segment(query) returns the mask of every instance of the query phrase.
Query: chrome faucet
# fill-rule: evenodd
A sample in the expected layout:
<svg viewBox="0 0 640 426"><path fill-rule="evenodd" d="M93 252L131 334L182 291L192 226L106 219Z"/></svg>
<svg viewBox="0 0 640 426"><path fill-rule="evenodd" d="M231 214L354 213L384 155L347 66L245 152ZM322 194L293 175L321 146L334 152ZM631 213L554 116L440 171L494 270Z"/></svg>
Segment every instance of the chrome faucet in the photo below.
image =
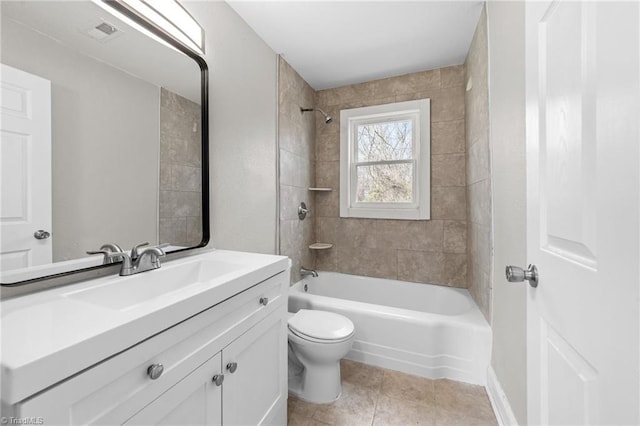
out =
<svg viewBox="0 0 640 426"><path fill-rule="evenodd" d="M318 273L314 270L312 269L308 269L303 267L302 266L300 270L300 274L301 276L305 276L309 275L313 277L318 277Z"/></svg>
<svg viewBox="0 0 640 426"><path fill-rule="evenodd" d="M87 254L104 254L104 264L114 263L119 260L122 260L120 275L125 276L160 268L161 264L160 258L166 255L162 248L168 245L166 244L141 248L140 247L148 245L149 241L133 246L130 254L123 251L115 252L110 250L103 245L100 250L94 251L87 251Z"/></svg>

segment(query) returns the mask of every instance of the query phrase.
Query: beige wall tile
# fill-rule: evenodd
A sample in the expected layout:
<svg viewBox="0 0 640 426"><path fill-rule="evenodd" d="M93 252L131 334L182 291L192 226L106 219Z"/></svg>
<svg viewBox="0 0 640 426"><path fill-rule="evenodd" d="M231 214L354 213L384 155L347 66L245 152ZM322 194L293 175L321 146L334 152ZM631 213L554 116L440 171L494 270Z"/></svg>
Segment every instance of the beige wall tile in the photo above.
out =
<svg viewBox="0 0 640 426"><path fill-rule="evenodd" d="M456 254L444 253L443 256L444 261L442 269L442 282L440 283L450 286L459 287L463 288L467 286L467 254Z"/></svg>
<svg viewBox="0 0 640 426"><path fill-rule="evenodd" d="M279 121L280 193L280 253L290 257L292 261L291 284L300 280L299 270L301 266L315 267L315 252L307 248L314 242L314 219L316 215L315 196L307 189L315 184L315 156L316 114L312 112L302 113L300 107L314 107L316 95L314 90L280 57L279 66ZM303 222L298 219L297 212L299 204L304 201L311 212Z"/></svg>
<svg viewBox="0 0 640 426"><path fill-rule="evenodd" d="M315 186L333 187L332 193L315 193L314 225L317 239L336 244L333 249L316 253L316 268L326 270L336 270L348 273L390 278L402 275L411 281L428 282L446 285L458 285L465 280L466 268L460 267L466 256L466 164L464 74L464 66L454 66L320 91L316 95L317 105L333 117L335 122L327 126L319 114L315 114ZM339 218L339 110L429 97L432 101L432 208L432 221L406 221ZM400 259L410 266L410 272L401 272L398 263ZM291 81L288 94L300 89ZM284 173L286 179L291 179L287 169ZM445 220L448 224L445 236ZM295 116L292 109L288 114Z"/></svg>
<svg viewBox="0 0 640 426"><path fill-rule="evenodd" d="M159 226L160 244L168 243L174 245L186 245L187 241L187 228L186 217L171 217L167 218L159 218Z"/></svg>
<svg viewBox="0 0 640 426"><path fill-rule="evenodd" d="M453 87L436 91L431 98L431 122L437 122L465 119L465 108L464 87Z"/></svg>
<svg viewBox="0 0 640 426"><path fill-rule="evenodd" d="M318 137L316 141L315 154L316 155L315 160L319 162L325 162L340 161L340 142L338 134L331 133L327 134L323 134Z"/></svg>
<svg viewBox="0 0 640 426"><path fill-rule="evenodd" d="M491 226L491 194L490 181L487 179L468 185L469 215L469 222Z"/></svg>
<svg viewBox="0 0 640 426"><path fill-rule="evenodd" d="M337 256L338 252L335 246L331 249L325 250L318 250L316 253L316 262L315 269L322 271L327 271L338 272L338 258Z"/></svg>
<svg viewBox="0 0 640 426"><path fill-rule="evenodd" d="M472 184L482 180L488 179L490 176L489 144L487 139L480 139L468 149L468 166L467 183Z"/></svg>
<svg viewBox="0 0 640 426"><path fill-rule="evenodd" d="M486 10L483 10L475 32L465 65L465 79L472 81L472 88L465 93L466 114L465 121L465 129L467 150L468 244L468 285L470 292L486 319L491 322L491 284L492 242L491 172L489 149L489 115L488 92L488 54L486 24Z"/></svg>
<svg viewBox="0 0 640 426"><path fill-rule="evenodd" d="M338 272L367 276L393 279L397 279L397 263L396 250L389 249L358 247L354 248L344 247L337 247L338 263Z"/></svg>
<svg viewBox="0 0 640 426"><path fill-rule="evenodd" d="M464 86L464 80L465 74L464 65L453 66L440 69L441 72L442 88L446 88L460 86Z"/></svg>
<svg viewBox="0 0 640 426"><path fill-rule="evenodd" d="M192 191L201 192L201 181L202 179L200 167L195 167L175 164L171 166L172 168L172 189L179 191Z"/></svg>
<svg viewBox="0 0 640 426"><path fill-rule="evenodd" d="M340 182L340 161L316 161L315 178L315 184L319 187L328 187L334 189L338 189Z"/></svg>
<svg viewBox="0 0 640 426"><path fill-rule="evenodd" d="M160 183L160 190L171 190L172 188L171 167L171 163L168 162L166 163L161 162L159 167Z"/></svg>
<svg viewBox="0 0 640 426"><path fill-rule="evenodd" d="M464 120L455 120L453 121L448 121L432 123L431 126L431 151L432 155L437 154L460 153L465 153L465 127Z"/></svg>
<svg viewBox="0 0 640 426"><path fill-rule="evenodd" d="M409 233L407 249L430 252L441 252L443 249L443 220L430 220L428 221L412 221L408 222Z"/></svg>
<svg viewBox="0 0 640 426"><path fill-rule="evenodd" d="M427 252L419 251L399 250L397 254L398 258L398 280L424 283L437 284L445 284L443 281L443 274L444 254L440 252Z"/></svg>
<svg viewBox="0 0 640 426"><path fill-rule="evenodd" d="M339 188L335 188L330 192L316 193L315 197L317 201L315 208L316 210L316 217L339 217L340 209Z"/></svg>
<svg viewBox="0 0 640 426"><path fill-rule="evenodd" d="M282 149L280 151L280 183L286 185L294 186L304 188L308 188L314 184L314 163L312 159L308 157L304 157Z"/></svg>
<svg viewBox="0 0 640 426"><path fill-rule="evenodd" d="M187 245L191 246L195 246L199 244L202 240L203 236L202 223L202 217L186 217L186 241Z"/></svg>
<svg viewBox="0 0 640 426"><path fill-rule="evenodd" d="M431 218L436 219L461 220L466 220L466 192L465 187L432 187L431 202Z"/></svg>
<svg viewBox="0 0 640 426"><path fill-rule="evenodd" d="M447 186L465 186L466 168L466 161L465 154L440 154L431 156L431 167L432 187Z"/></svg>
<svg viewBox="0 0 640 426"><path fill-rule="evenodd" d="M201 205L202 197L201 193L197 192L171 191L160 191L159 202L160 206L159 211L160 218L169 218L193 216L199 216L201 213Z"/></svg>
<svg viewBox="0 0 640 426"><path fill-rule="evenodd" d="M462 254L467 253L467 223L462 221L444 221L444 236L443 251L446 253L453 253Z"/></svg>

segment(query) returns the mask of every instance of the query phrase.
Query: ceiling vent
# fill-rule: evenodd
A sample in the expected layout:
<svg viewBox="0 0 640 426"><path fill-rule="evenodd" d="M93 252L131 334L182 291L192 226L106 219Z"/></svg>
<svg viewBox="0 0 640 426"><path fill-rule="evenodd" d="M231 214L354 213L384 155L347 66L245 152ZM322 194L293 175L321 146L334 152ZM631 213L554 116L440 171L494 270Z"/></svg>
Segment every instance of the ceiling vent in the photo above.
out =
<svg viewBox="0 0 640 426"><path fill-rule="evenodd" d="M87 29L85 33L90 37L101 42L106 42L118 36L122 33L118 28L106 21L103 21L98 24Z"/></svg>

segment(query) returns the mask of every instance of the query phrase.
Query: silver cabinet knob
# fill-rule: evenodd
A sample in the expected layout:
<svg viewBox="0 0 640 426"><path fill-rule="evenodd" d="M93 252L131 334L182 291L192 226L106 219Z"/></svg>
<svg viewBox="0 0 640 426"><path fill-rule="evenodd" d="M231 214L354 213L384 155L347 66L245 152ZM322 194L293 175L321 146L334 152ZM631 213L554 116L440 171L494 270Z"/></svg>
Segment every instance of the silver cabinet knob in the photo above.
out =
<svg viewBox="0 0 640 426"><path fill-rule="evenodd" d="M226 368L232 375L237 369L237 363L235 362L231 362L227 364Z"/></svg>
<svg viewBox="0 0 640 426"><path fill-rule="evenodd" d="M519 267L508 265L505 271L507 281L512 282L522 282L526 280L529 281L529 285L534 288L538 286L539 278L537 268L535 265L529 265L528 269L524 270Z"/></svg>
<svg viewBox="0 0 640 426"><path fill-rule="evenodd" d="M156 363L158 364L153 364L148 367L147 371L147 375L153 380L155 380L159 378L162 374L164 370L164 366L162 364Z"/></svg>
<svg viewBox="0 0 640 426"><path fill-rule="evenodd" d="M33 234L35 239L41 240L48 239L51 235L50 233L44 230L38 230Z"/></svg>
<svg viewBox="0 0 640 426"><path fill-rule="evenodd" d="M259 303L264 306L267 306L268 302L269 304L269 299L266 297L262 297L259 299Z"/></svg>
<svg viewBox="0 0 640 426"><path fill-rule="evenodd" d="M224 375L222 374L217 374L213 376L212 381L217 386L221 386L224 380Z"/></svg>

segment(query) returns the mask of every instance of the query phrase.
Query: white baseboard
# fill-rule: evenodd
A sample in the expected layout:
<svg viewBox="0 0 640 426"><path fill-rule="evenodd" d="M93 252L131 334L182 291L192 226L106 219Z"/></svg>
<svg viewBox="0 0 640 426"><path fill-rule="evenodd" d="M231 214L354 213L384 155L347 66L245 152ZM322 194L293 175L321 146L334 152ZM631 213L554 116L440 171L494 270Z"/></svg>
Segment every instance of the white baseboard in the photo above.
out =
<svg viewBox="0 0 640 426"><path fill-rule="evenodd" d="M492 406L498 422L500 426L515 426L519 425L511 408L508 400L491 365L488 370L487 379L487 384L486 389Z"/></svg>

